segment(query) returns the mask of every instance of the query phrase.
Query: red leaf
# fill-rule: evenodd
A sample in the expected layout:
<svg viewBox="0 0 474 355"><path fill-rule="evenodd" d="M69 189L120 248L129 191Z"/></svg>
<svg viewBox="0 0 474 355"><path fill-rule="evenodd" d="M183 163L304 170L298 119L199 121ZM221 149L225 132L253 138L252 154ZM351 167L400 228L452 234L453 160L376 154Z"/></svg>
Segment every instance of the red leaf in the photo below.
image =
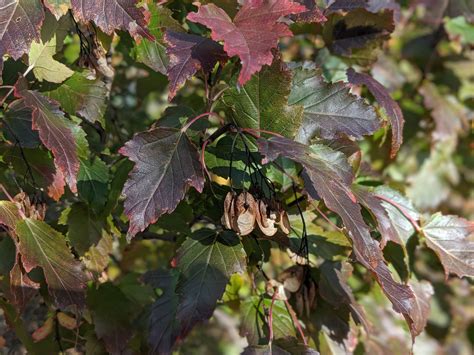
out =
<svg viewBox="0 0 474 355"><path fill-rule="evenodd" d="M369 75L362 73L356 73L351 67L347 71L348 80L351 84L360 85L365 85L375 98L379 104L384 108L390 120L392 128L392 135L391 158L395 157L403 141L403 131L404 121L403 114L398 104L393 100L385 87Z"/></svg>
<svg viewBox="0 0 474 355"><path fill-rule="evenodd" d="M188 34L171 31L167 31L164 36L164 40L168 46L167 51L170 61L168 66L167 73L169 80L169 100L172 100L180 86L182 86L186 80L202 69L205 73L210 72L218 61L223 63L227 60L227 56L221 45L207 38Z"/></svg>
<svg viewBox="0 0 474 355"><path fill-rule="evenodd" d="M224 49L229 56L240 56L242 67L238 81L240 85L245 84L253 74L259 71L263 65L271 65L273 58L272 49L276 48L279 38L285 36L293 36L286 24L277 22L281 17L306 11L305 7L289 0L246 0L232 21L225 11L213 4L200 6L198 12L187 15L188 20L202 24L211 29L211 37L217 41L224 40Z"/></svg>
<svg viewBox="0 0 474 355"><path fill-rule="evenodd" d="M28 53L31 44L34 39L39 40L40 32L40 28L45 16L41 1L39 0L0 0L0 58L6 53L12 56L15 60L20 58L23 54Z"/></svg>
<svg viewBox="0 0 474 355"><path fill-rule="evenodd" d="M61 171L56 173L53 185L49 193L54 197L58 197L62 190L60 178L63 175L72 192L77 193L76 181L80 166L77 149L77 143L72 129L74 124L66 118L56 102L47 98L37 91L26 90L21 82L17 86L15 92L15 96L24 99L25 105L32 110L32 128L39 131L39 135L42 142L53 153L56 169Z"/></svg>
<svg viewBox="0 0 474 355"><path fill-rule="evenodd" d="M116 30L119 29L127 31L136 39L143 37L153 41L154 37L150 33L146 27L150 15L148 11L141 7L137 7L138 0L71 0L72 8L75 14L83 21L92 21L106 33L110 35Z"/></svg>
<svg viewBox="0 0 474 355"><path fill-rule="evenodd" d="M188 187L193 186L197 191L201 192L204 186L204 178L197 150L185 133L178 129L161 127L137 134L120 149L120 153L126 156L136 164L124 187L123 192L126 197L125 202L125 212L130 219L130 225L128 233L129 238L133 237L137 232L142 231L150 224L155 222L163 213L171 213L184 197Z"/></svg>

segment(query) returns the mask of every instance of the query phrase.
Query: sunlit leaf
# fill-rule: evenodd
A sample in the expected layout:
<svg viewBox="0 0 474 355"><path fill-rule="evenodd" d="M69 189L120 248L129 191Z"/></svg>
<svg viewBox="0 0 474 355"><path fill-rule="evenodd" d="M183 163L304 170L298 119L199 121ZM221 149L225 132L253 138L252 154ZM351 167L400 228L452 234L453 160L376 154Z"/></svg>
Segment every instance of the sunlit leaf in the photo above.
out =
<svg viewBox="0 0 474 355"><path fill-rule="evenodd" d="M19 240L19 250L22 256L23 265L27 273L38 266L42 268L48 285L48 290L53 297L56 304L60 307L65 307L69 305L76 305L80 307L84 306L86 276L79 261L75 260L68 247L64 236L42 221L27 218L17 223L15 232Z"/></svg>
<svg viewBox="0 0 474 355"><path fill-rule="evenodd" d="M238 80L239 85L243 85L250 79L252 75L260 70L264 64L269 65L273 62L272 49L276 47L280 37L293 35L287 25L277 21L283 16L303 12L307 8L289 0L279 0L259 1L251 0L245 2L232 20L225 11L213 4L200 6L197 13L191 13L187 16L188 20L202 24L210 28L212 38L217 41L224 41L224 49L230 57L237 55L241 59L242 67ZM255 32L255 28L260 29Z"/></svg>

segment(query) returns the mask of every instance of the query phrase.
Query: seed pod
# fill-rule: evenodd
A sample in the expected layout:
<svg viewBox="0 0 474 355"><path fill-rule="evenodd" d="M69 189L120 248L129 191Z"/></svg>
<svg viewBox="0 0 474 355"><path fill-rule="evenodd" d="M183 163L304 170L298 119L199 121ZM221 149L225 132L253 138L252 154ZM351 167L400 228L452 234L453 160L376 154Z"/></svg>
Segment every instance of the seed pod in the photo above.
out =
<svg viewBox="0 0 474 355"><path fill-rule="evenodd" d="M243 191L237 198L234 203L234 210L235 216L231 220L233 228L239 235L244 236L250 234L253 230L255 226L256 222L256 217L258 208L255 199L249 192Z"/></svg>
<svg viewBox="0 0 474 355"><path fill-rule="evenodd" d="M285 210L281 209L280 211L279 226L283 233L288 234L290 233L291 229L291 228L288 216Z"/></svg>
<svg viewBox="0 0 474 355"><path fill-rule="evenodd" d="M303 280L305 271L303 267L299 265L295 265L285 270L278 276L278 280L283 283L285 289L293 293L297 292L301 287Z"/></svg>
<svg viewBox="0 0 474 355"><path fill-rule="evenodd" d="M235 193L233 192L228 192L224 201L224 212L222 217L221 222L227 229L232 229L232 223L231 223L233 216L234 209Z"/></svg>
<svg viewBox="0 0 474 355"><path fill-rule="evenodd" d="M256 219L258 225L263 234L267 236L271 236L275 235L278 230L275 226L275 220L271 218L272 216L267 212L271 212L267 209L267 206L264 201L260 200L258 202L258 209Z"/></svg>

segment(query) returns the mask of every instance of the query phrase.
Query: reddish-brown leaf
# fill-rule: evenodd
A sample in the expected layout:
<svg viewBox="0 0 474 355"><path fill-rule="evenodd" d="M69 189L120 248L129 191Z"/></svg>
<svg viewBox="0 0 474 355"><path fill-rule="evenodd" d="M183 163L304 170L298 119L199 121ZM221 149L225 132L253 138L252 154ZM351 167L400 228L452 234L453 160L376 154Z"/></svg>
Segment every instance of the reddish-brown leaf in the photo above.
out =
<svg viewBox="0 0 474 355"><path fill-rule="evenodd" d="M73 132L74 126L73 122L68 120L60 109L56 101L47 98L38 92L25 89L22 83L16 86L15 95L24 99L25 105L32 110L32 128L39 131L39 135L42 142L53 153L56 168L59 172L56 173L52 191L52 196L57 196L62 191L61 184L61 175L64 177L72 192L77 192L76 182L80 166L77 149L78 149L76 139Z"/></svg>
<svg viewBox="0 0 474 355"><path fill-rule="evenodd" d="M204 178L197 150L185 133L178 129L161 127L137 134L121 148L120 153L126 156L136 164L125 185L123 191L125 198L125 212L130 220L130 224L128 234L129 238L133 237L137 232L142 231L150 224L155 222L162 214L172 212L183 198L189 186L193 186L197 191L201 192L204 186Z"/></svg>
<svg viewBox="0 0 474 355"><path fill-rule="evenodd" d="M310 147L283 137L273 137L268 140L260 138L258 142L260 152L266 157L264 162L272 161L279 156L283 156L301 164L304 168L302 175L308 195L314 199L322 198L328 208L338 214L342 220L349 236L353 243L353 250L357 260L371 272L392 304L395 311L402 313L409 325L413 323L415 308L414 309L415 297L409 286L398 283L394 280L383 258L382 252L378 244L371 236L368 228L363 219L360 207L350 187L353 179L352 170L342 154L324 146L318 145Z"/></svg>
<svg viewBox="0 0 474 355"><path fill-rule="evenodd" d="M376 221L381 234L381 241L380 246L383 250L389 240L403 246L404 244L398 233L396 228L383 205L383 201L375 196L371 191L359 185L354 185L353 190L360 203L372 213Z"/></svg>
<svg viewBox="0 0 474 355"><path fill-rule="evenodd" d="M40 32L40 28L45 16L41 0L0 0L0 59L6 53L10 55L15 59L19 59L23 54L28 53L31 44L33 40L39 40Z"/></svg>
<svg viewBox="0 0 474 355"><path fill-rule="evenodd" d="M430 312L430 300L434 292L432 285L427 281L421 280L423 281L413 281L409 283L415 295L415 300L412 315L413 321L410 325L410 330L413 336L419 335L424 329L427 323Z"/></svg>
<svg viewBox="0 0 474 355"><path fill-rule="evenodd" d="M436 213L431 218L429 222L423 226L422 230L427 246L435 252L439 258L444 268L446 277L450 274L454 274L460 277L466 276L470 277L474 277L474 222L452 215L443 215L440 213Z"/></svg>
<svg viewBox="0 0 474 355"><path fill-rule="evenodd" d="M10 272L10 285L11 299L12 303L16 306L21 310L26 306L29 301L38 291L41 285L31 280L24 270L22 265L20 253L17 251L15 263L13 267Z"/></svg>
<svg viewBox="0 0 474 355"><path fill-rule="evenodd" d="M227 60L227 56L220 44L204 37L171 31L165 32L164 40L167 45L167 52L170 61L167 69L167 73L169 81L169 100L173 99L178 89L183 85L186 80L194 75L201 69L207 73L211 71L217 62L223 63Z"/></svg>
<svg viewBox="0 0 474 355"><path fill-rule="evenodd" d="M273 60L272 48L276 48L279 38L285 36L293 36L286 24L278 22L281 17L306 11L305 7L289 0L246 0L233 20L229 17L225 11L213 4L200 6L198 12L190 13L187 17L190 21L202 24L211 29L211 37L217 41L224 41L224 49L230 57L237 55L241 59L242 67L238 81L240 85L246 84L253 74L259 71L263 65L270 65Z"/></svg>
<svg viewBox="0 0 474 355"><path fill-rule="evenodd" d="M146 27L148 21L150 16L149 12L142 7L137 7L139 0L71 0L71 4L75 15L83 21L92 21L106 33L111 34L118 29L127 31L136 39L142 37L154 40L154 38L150 33Z"/></svg>
<svg viewBox="0 0 474 355"><path fill-rule="evenodd" d="M351 67L347 71L348 80L351 84L360 85L365 85L375 98L381 107L383 107L389 117L392 128L391 158L395 157L403 141L403 131L404 121L403 114L399 105L393 100L385 87L369 75L355 72Z"/></svg>
<svg viewBox="0 0 474 355"><path fill-rule="evenodd" d="M290 15L290 19L296 22L309 23L322 23L328 20L327 19L314 0L295 0L295 2L299 3L305 6L307 10L303 12L296 14Z"/></svg>

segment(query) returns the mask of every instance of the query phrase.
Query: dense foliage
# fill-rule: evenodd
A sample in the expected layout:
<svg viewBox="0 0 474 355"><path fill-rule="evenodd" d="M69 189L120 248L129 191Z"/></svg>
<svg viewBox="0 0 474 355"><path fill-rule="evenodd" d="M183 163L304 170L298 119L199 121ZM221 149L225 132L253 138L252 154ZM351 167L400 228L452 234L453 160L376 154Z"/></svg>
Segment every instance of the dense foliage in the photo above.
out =
<svg viewBox="0 0 474 355"><path fill-rule="evenodd" d="M403 354L469 354L474 343L473 284L474 271L473 174L473 142L468 130L474 115L474 3L469 0L317 0L219 0L196 3L185 0L0 0L0 227L0 353L65 354L141 353L252 354Z"/></svg>

